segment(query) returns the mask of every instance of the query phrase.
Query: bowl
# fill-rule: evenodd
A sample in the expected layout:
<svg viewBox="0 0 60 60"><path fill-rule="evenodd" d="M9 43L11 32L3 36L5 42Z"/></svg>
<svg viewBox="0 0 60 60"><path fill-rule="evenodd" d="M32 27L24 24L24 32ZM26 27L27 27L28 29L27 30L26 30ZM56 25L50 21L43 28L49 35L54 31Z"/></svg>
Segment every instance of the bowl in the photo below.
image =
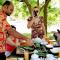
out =
<svg viewBox="0 0 60 60"><path fill-rule="evenodd" d="M46 45L47 48L53 48L53 45L51 44Z"/></svg>
<svg viewBox="0 0 60 60"><path fill-rule="evenodd" d="M49 50L53 53L58 53L59 52L59 48L58 47L56 48L51 49Z"/></svg>

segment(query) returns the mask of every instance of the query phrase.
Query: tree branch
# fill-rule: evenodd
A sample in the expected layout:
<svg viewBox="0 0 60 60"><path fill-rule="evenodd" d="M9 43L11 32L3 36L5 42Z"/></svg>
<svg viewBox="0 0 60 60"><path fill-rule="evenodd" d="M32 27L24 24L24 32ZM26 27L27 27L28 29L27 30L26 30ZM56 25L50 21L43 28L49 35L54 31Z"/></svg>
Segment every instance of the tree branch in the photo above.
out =
<svg viewBox="0 0 60 60"><path fill-rule="evenodd" d="M40 12L44 7L44 6L48 5L51 0L47 0L45 4L40 8Z"/></svg>
<svg viewBox="0 0 60 60"><path fill-rule="evenodd" d="M37 6L39 9L39 0L37 0Z"/></svg>
<svg viewBox="0 0 60 60"><path fill-rule="evenodd" d="M26 4L28 8L31 15L32 15L32 8L28 1L29 0L23 0Z"/></svg>

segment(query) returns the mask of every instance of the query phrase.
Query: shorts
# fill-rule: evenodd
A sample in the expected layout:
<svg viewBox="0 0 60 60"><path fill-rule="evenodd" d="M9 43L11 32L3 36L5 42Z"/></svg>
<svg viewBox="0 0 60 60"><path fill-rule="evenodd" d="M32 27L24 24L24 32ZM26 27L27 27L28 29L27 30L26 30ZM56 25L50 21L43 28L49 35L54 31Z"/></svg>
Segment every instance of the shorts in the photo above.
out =
<svg viewBox="0 0 60 60"><path fill-rule="evenodd" d="M6 58L5 53L0 53L0 60L6 60Z"/></svg>

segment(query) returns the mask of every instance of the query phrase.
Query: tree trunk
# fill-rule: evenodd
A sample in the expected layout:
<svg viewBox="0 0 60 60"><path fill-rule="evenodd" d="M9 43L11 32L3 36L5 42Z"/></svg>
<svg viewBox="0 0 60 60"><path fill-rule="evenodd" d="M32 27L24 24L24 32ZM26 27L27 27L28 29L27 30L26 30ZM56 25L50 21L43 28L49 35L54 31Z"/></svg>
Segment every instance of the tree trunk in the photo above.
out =
<svg viewBox="0 0 60 60"><path fill-rule="evenodd" d="M47 36L47 11L48 5L51 0L45 0L44 11L44 24L45 26L46 34Z"/></svg>
<svg viewBox="0 0 60 60"><path fill-rule="evenodd" d="M37 0L37 6L39 9L39 0Z"/></svg>

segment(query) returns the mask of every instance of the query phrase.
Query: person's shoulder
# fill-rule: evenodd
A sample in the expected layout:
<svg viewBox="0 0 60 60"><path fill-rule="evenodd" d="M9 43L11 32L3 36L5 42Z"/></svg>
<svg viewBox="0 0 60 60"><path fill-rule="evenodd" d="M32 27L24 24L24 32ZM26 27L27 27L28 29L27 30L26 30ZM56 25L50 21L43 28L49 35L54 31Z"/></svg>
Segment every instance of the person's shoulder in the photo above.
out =
<svg viewBox="0 0 60 60"><path fill-rule="evenodd" d="M31 16L26 20L31 21L33 17Z"/></svg>
<svg viewBox="0 0 60 60"><path fill-rule="evenodd" d="M0 11L0 20L4 20L2 21L6 20L6 16L2 11L1 9Z"/></svg>
<svg viewBox="0 0 60 60"><path fill-rule="evenodd" d="M0 15L3 15L2 10L0 10Z"/></svg>
<svg viewBox="0 0 60 60"><path fill-rule="evenodd" d="M41 19L45 18L43 16L39 16L40 20Z"/></svg>
<svg viewBox="0 0 60 60"><path fill-rule="evenodd" d="M1 12L2 12L1 8L0 11Z"/></svg>
<svg viewBox="0 0 60 60"><path fill-rule="evenodd" d="M40 21L43 23L44 21L44 17L43 16L39 16Z"/></svg>

